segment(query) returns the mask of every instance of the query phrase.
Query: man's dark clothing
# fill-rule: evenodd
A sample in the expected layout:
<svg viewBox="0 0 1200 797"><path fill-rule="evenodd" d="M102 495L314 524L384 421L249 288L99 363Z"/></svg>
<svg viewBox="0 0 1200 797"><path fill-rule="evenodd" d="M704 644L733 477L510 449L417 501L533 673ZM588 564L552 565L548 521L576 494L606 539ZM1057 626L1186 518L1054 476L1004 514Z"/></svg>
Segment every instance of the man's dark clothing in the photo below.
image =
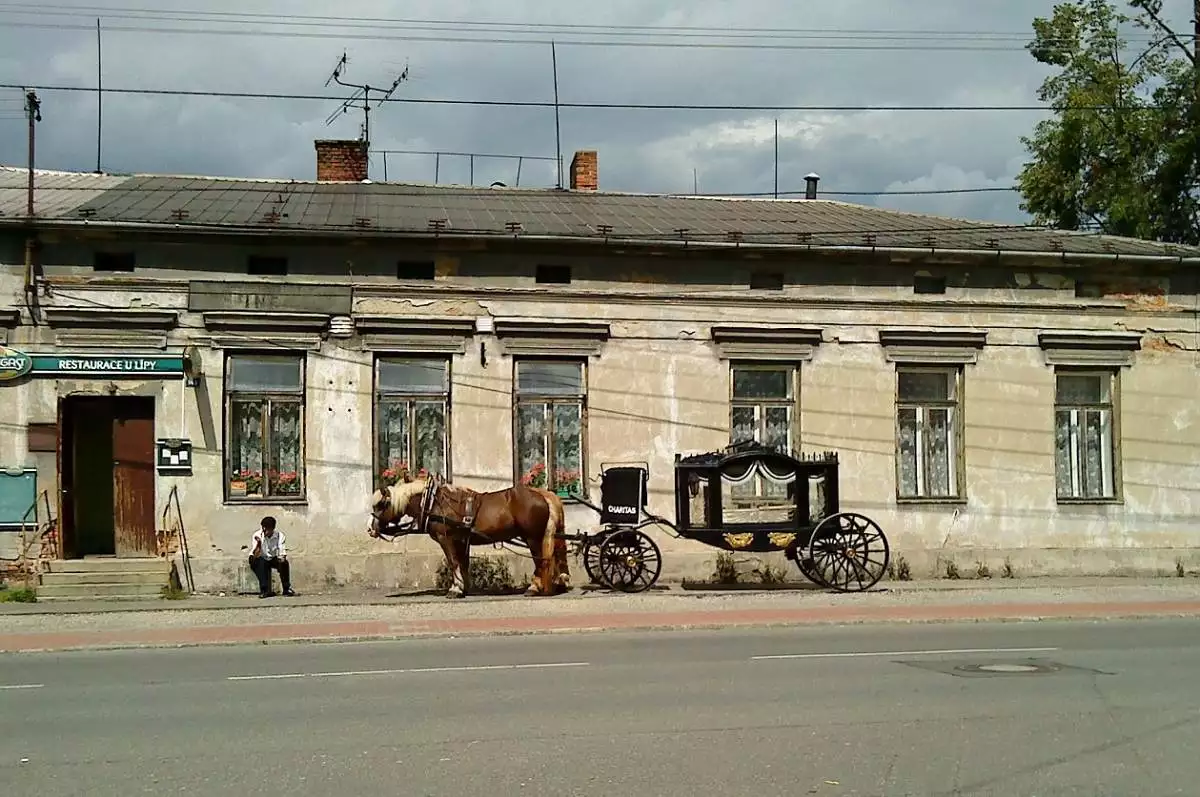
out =
<svg viewBox="0 0 1200 797"><path fill-rule="evenodd" d="M260 588L260 596L265 596L271 594L271 570L275 569L279 572L282 590L285 595L291 594L290 579L290 566L288 561L277 559L269 559L261 557L249 557L249 564L258 579Z"/></svg>

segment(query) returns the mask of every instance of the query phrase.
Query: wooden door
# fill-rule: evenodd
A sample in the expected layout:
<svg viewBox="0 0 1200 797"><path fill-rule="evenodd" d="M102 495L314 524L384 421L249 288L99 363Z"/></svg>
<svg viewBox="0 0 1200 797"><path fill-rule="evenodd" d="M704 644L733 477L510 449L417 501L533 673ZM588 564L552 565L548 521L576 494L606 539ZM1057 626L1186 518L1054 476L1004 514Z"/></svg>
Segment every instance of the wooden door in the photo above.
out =
<svg viewBox="0 0 1200 797"><path fill-rule="evenodd" d="M155 448L153 399L122 398L116 402L112 418L114 513L116 552L117 557L151 557L157 555L155 520Z"/></svg>
<svg viewBox="0 0 1200 797"><path fill-rule="evenodd" d="M58 421L57 460L58 492L57 509L59 540L59 556L64 559L76 557L74 514L74 431L73 404L69 399L60 397L58 401Z"/></svg>

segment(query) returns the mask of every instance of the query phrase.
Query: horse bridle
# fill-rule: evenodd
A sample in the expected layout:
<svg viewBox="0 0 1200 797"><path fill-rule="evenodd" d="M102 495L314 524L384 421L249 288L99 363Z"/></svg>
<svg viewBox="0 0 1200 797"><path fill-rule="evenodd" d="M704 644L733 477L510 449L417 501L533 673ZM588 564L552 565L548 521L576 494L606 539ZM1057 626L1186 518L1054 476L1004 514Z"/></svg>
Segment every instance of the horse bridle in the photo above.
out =
<svg viewBox="0 0 1200 797"><path fill-rule="evenodd" d="M439 477L430 477L422 494L421 505L419 516L405 523L394 523L385 525L377 508L373 506L371 514L376 522L378 536L382 538L387 537L391 539L416 533L424 534L428 532L428 526L432 516L432 511L442 484ZM386 503L391 504L391 485L385 485L382 490ZM388 535L381 530L386 527L397 529L400 533Z"/></svg>

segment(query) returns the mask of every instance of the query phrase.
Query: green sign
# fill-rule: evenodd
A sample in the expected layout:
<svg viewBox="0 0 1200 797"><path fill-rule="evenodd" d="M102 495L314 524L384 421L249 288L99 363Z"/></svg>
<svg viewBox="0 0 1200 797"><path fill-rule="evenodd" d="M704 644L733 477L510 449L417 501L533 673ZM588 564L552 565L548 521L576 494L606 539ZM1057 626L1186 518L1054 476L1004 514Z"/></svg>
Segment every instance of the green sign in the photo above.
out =
<svg viewBox="0 0 1200 797"><path fill-rule="evenodd" d="M33 367L33 359L22 352L0 345L0 382L17 380L29 374Z"/></svg>
<svg viewBox="0 0 1200 797"><path fill-rule="evenodd" d="M182 355L156 355L66 354L43 355L39 354L31 355L5 347L0 347L0 382L16 380L27 375L89 378L98 377L157 377L161 378L182 377L184 373L184 359Z"/></svg>

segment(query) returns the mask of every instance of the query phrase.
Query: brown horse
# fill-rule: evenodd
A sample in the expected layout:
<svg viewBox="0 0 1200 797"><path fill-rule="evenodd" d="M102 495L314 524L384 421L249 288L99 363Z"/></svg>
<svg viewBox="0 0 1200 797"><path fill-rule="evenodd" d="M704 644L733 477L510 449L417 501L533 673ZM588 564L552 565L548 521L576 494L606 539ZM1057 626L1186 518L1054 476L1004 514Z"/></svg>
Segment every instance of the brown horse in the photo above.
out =
<svg viewBox="0 0 1200 797"><path fill-rule="evenodd" d="M549 491L517 485L503 490L484 493L430 479L419 479L382 487L374 492L371 501L372 521L368 533L379 538L391 527L402 525L405 518L410 518L417 532L428 534L441 546L453 575L453 582L447 593L449 598L463 598L468 590L470 546L510 542L520 538L529 549L535 562L534 575L526 595L553 595L569 584L565 542L561 537L565 524L565 512L560 499Z"/></svg>

